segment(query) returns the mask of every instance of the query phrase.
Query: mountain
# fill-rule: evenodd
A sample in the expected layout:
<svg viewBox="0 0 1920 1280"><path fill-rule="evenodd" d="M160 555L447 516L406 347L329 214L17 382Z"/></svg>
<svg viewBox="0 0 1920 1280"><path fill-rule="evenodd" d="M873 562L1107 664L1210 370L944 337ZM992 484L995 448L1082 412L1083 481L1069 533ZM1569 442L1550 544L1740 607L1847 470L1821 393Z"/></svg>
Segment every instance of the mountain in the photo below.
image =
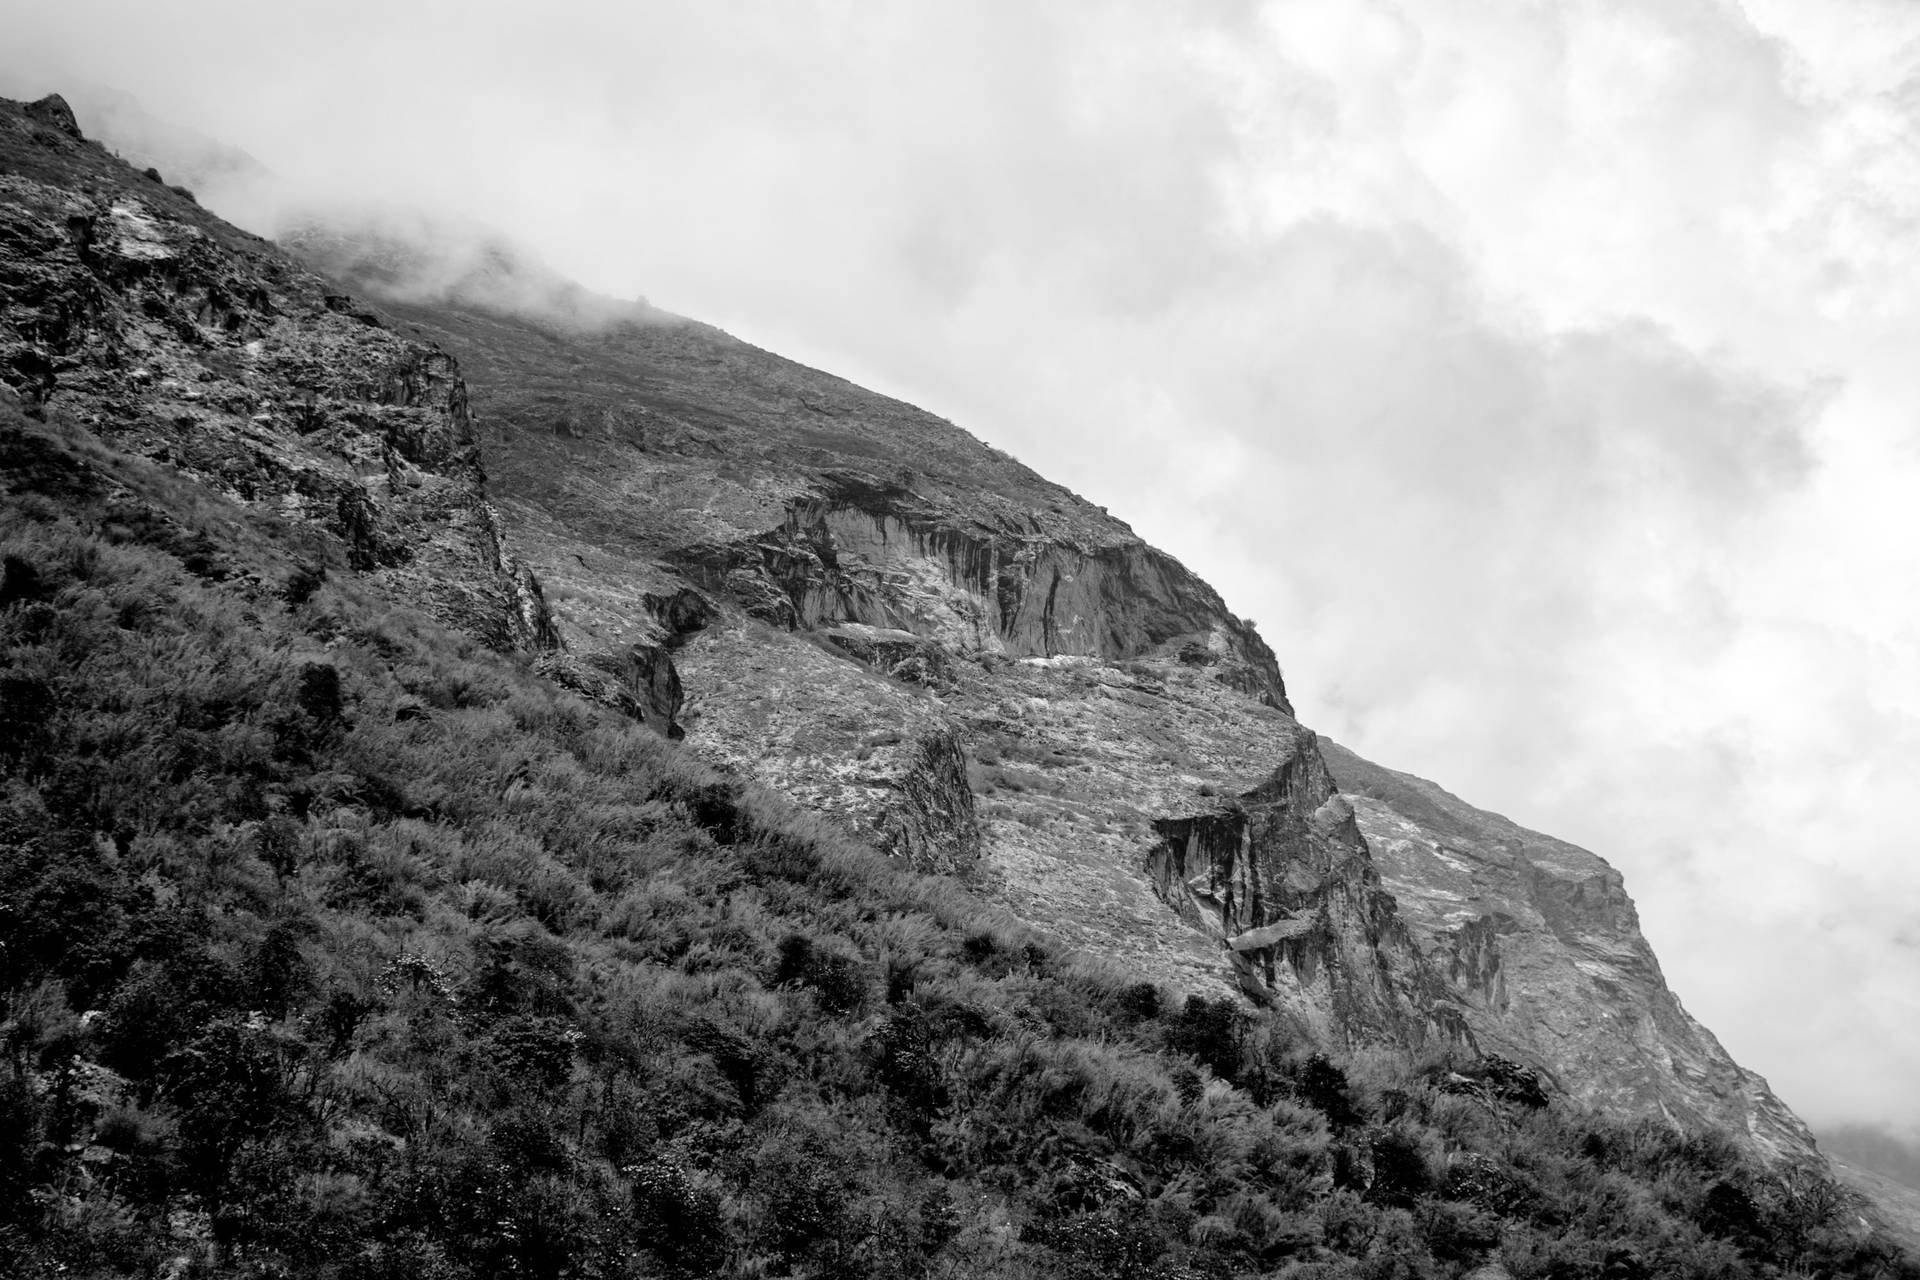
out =
<svg viewBox="0 0 1920 1280"><path fill-rule="evenodd" d="M1469 807L1430 784L1380 768L1308 732L1293 717L1275 655L1203 582L1100 509L934 417L660 311L501 306L498 299L556 291L498 251L485 278L412 262L378 226L290 236L306 262L382 302L459 361L470 386L511 548L553 600L566 663L676 672L681 702L655 700L696 752L827 812L932 870L976 870L1021 918L1184 990L1237 990L1332 1039L1471 1044L1541 1069L1569 1096L1619 1112L1725 1125L1779 1160L1811 1157L1813 1137L1757 1076L1738 1066L1668 990L1618 874L1597 856Z"/></svg>
<svg viewBox="0 0 1920 1280"><path fill-rule="evenodd" d="M1296 721L1276 655L1201 579L1111 515L938 418L646 305L595 297L505 247L331 210L265 242L89 141L62 100L0 105L0 472L6 487L0 900L9 1070L0 1093L0 1194L37 1233L0 1236L3 1255L119 1273L166 1267L336 1266L335 1275L833 1273L1188 1275L1398 1263L1403 1274L1455 1274L1496 1257L1525 1274L1891 1265L1842 1207L1805 1128L1678 1006L1607 864L1344 752Z"/></svg>

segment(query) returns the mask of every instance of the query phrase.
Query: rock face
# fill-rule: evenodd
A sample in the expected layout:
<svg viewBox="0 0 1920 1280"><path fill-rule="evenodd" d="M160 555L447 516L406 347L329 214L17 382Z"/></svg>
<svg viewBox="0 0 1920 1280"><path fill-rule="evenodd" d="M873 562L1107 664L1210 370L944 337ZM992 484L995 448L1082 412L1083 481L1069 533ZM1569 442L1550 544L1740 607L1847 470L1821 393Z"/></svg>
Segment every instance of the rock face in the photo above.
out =
<svg viewBox="0 0 1920 1280"><path fill-rule="evenodd" d="M273 510L306 533L318 571L352 573L499 648L521 650L551 679L635 716L715 762L778 788L925 870L965 875L976 892L1150 982L1265 1004L1320 1040L1490 1050L1546 1070L1565 1093L1614 1108L1731 1122L1775 1155L1811 1150L1797 1122L1678 1008L1606 865L1349 756L1296 723L1274 653L1205 583L1108 514L940 419L645 305L597 298L507 252L427 249L384 226L313 220L283 250L234 229L80 137L63 105L0 104L0 380L43 412L67 415L103 440Z"/></svg>
<svg viewBox="0 0 1920 1280"><path fill-rule="evenodd" d="M1618 1113L1658 1113L1688 1122L1717 1122L1776 1155L1797 1155L1812 1148L1811 1134L1755 1074L1740 1067L1669 991L1618 873L1600 857L1466 804L1430 782L1372 765L1333 743L1322 744L1363 831L1380 875L1434 973L1446 981L1479 1045L1540 1067L1561 1090L1585 1102Z"/></svg>
<svg viewBox="0 0 1920 1280"><path fill-rule="evenodd" d="M308 527L316 534L315 557L379 579L492 644L536 648L552 636L538 584L507 555L497 514L486 499L465 386L447 353L406 338L268 245L218 222L177 192L131 170L82 137L63 101L52 98L0 115L0 364L9 386L44 412L65 412L116 448L139 454Z"/></svg>
<svg viewBox="0 0 1920 1280"><path fill-rule="evenodd" d="M890 808L883 839L884 846L919 869L936 873L969 870L979 858L981 843L976 806L967 773L967 759L959 736L951 731L932 733L918 741L897 784L900 799Z"/></svg>
<svg viewBox="0 0 1920 1280"><path fill-rule="evenodd" d="M1234 685L1283 709L1287 706L1277 663L1252 631L1226 613L1200 583L1169 557L1132 539L1091 547L1049 536L1047 521L1030 512L1024 522L959 524L906 488L831 473L819 478L820 495L790 503L782 526L747 539L677 552L682 571L710 590L730 592L755 616L790 629L812 630L847 622L903 630L961 652L994 652L1023 657L1085 656L1115 660L1144 655L1171 640L1217 630L1234 660Z"/></svg>
<svg viewBox="0 0 1920 1280"><path fill-rule="evenodd" d="M1293 741L1293 750L1264 781L1214 812L1153 821L1158 840L1146 865L1158 894L1189 924L1220 940L1246 994L1263 1003L1286 991L1298 1013L1322 1015L1328 1025L1417 1046L1438 1035L1470 1042L1465 1024L1424 962L1381 882L1348 802L1337 794L1314 735L1302 731Z"/></svg>

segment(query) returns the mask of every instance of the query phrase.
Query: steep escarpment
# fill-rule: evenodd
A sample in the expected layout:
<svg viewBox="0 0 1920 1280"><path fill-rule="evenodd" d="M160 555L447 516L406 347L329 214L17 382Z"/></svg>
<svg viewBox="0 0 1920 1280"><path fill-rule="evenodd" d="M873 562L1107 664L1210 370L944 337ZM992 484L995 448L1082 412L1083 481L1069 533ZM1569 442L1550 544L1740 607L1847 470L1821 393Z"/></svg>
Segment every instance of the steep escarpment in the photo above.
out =
<svg viewBox="0 0 1920 1280"><path fill-rule="evenodd" d="M1031 902L1041 887L1014 870L1068 805L1161 931L1179 929L1140 871L1152 819L1190 811L1202 786L1247 786L1279 764L1285 749L1239 745L1291 711L1274 653L1205 583L1108 514L938 418L648 306L505 308L507 257L495 255L480 276L407 266L407 252L378 231L306 226L292 243L313 265L381 295L386 311L458 356L469 381L490 477L514 550L545 586L568 659L551 663L583 690L639 652L671 661L680 697L671 721L697 753L781 788L890 847L908 830L934 833L910 843L923 866L1004 866L1007 899ZM1009 719L1035 715L1039 703L1076 711L1090 676L1139 685L1148 708L1162 703L1170 680L1199 719L1223 731L1176 752L1231 765L1142 782L1139 755L1164 751L1169 730L1146 722L1142 706L1105 705L1093 719L1120 721L1098 735L1082 800L998 786L1001 769L970 767L978 804L954 822L925 827L916 814L922 743L952 740L964 755L1008 736ZM662 616L662 599L697 600L712 620L691 631ZM1071 915L1047 911L1050 924L1071 926Z"/></svg>
<svg viewBox="0 0 1920 1280"><path fill-rule="evenodd" d="M1372 765L1331 742L1323 742L1330 765L1365 835L1381 877L1435 974L1445 980L1480 1044L1541 1067L1571 1097L1623 1113L1656 1112L1693 1123L1712 1122L1744 1134L1777 1155L1801 1155L1812 1150L1812 1136L1757 1075L1740 1067L1669 991L1618 872L1595 855L1472 807L1427 781Z"/></svg>
<svg viewBox="0 0 1920 1280"><path fill-rule="evenodd" d="M1176 640L1215 646L1230 660L1230 684L1285 710L1284 688L1275 658L1249 626L1227 613L1216 597L1172 558L1135 540L1088 546L1049 535L1049 523L1036 514L992 525L977 519L962 525L907 487L829 472L816 479L817 496L792 503L781 526L753 538L674 552L679 568L704 588L733 596L749 614L791 629L817 629L847 622L905 630L935 639L952 651L1025 657L1086 656L1115 661L1140 656Z"/></svg>

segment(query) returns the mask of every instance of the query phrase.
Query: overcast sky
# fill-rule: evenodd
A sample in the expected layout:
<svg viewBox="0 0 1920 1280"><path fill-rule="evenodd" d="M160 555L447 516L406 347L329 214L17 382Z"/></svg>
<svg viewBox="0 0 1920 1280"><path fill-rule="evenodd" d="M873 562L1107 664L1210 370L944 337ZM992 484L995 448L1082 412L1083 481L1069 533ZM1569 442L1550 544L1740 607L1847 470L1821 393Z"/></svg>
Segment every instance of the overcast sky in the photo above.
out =
<svg viewBox="0 0 1920 1280"><path fill-rule="evenodd" d="M1302 720L1374 758L1605 855L1623 871L1672 984L1694 1013L1813 1123L1920 1121L1920 261L1920 7L1901 0L1282 0L1276 4L630 3L0 0L2 91L20 97L84 76L133 92L155 113L235 144L299 182L455 211L497 226L591 288L650 300L937 411L1120 515L1214 583L1279 652Z"/></svg>

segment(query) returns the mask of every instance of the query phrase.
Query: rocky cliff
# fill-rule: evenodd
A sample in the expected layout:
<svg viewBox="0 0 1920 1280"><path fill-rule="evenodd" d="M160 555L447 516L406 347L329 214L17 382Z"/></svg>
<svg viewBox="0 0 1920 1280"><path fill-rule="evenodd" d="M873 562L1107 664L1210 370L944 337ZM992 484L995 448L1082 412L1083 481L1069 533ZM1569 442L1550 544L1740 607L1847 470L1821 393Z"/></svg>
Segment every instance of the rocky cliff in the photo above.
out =
<svg viewBox="0 0 1920 1280"><path fill-rule="evenodd" d="M1688 1123L1711 1122L1748 1136L1763 1149L1782 1155L1811 1149L1811 1134L1755 1074L1740 1067L1669 991L1618 872L1596 855L1468 805L1430 782L1376 766L1330 742L1322 744L1383 878L1434 974L1445 980L1479 1045L1543 1068L1558 1088L1583 1101L1616 1113L1658 1113Z"/></svg>
<svg viewBox="0 0 1920 1280"><path fill-rule="evenodd" d="M1322 743L1294 719L1274 653L1203 581L1105 512L940 419L645 305L597 299L506 252L448 257L371 224L311 221L281 249L237 231L83 139L63 104L0 109L0 377L38 408L286 519L309 540L313 565L356 572L670 736L711 762L779 789L924 869L963 874L976 890L1071 943L1175 989L1247 997L1325 1041L1495 1050L1540 1068L1573 1097L1678 1119L1730 1119L1772 1153L1810 1152L1803 1130L1667 994L1615 875L1597 860L1460 808L1413 802L1417 788Z"/></svg>
<svg viewBox="0 0 1920 1280"><path fill-rule="evenodd" d="M201 211L189 194L126 167L84 138L63 100L51 98L0 115L0 366L11 389L39 408L69 414L112 447L161 462L246 503L271 510L321 536L314 563L294 572L322 573L329 560L387 583L487 641L505 647L547 644L552 632L538 590L506 554L498 517L486 497L465 386L447 353L400 335L375 314L270 246Z"/></svg>

